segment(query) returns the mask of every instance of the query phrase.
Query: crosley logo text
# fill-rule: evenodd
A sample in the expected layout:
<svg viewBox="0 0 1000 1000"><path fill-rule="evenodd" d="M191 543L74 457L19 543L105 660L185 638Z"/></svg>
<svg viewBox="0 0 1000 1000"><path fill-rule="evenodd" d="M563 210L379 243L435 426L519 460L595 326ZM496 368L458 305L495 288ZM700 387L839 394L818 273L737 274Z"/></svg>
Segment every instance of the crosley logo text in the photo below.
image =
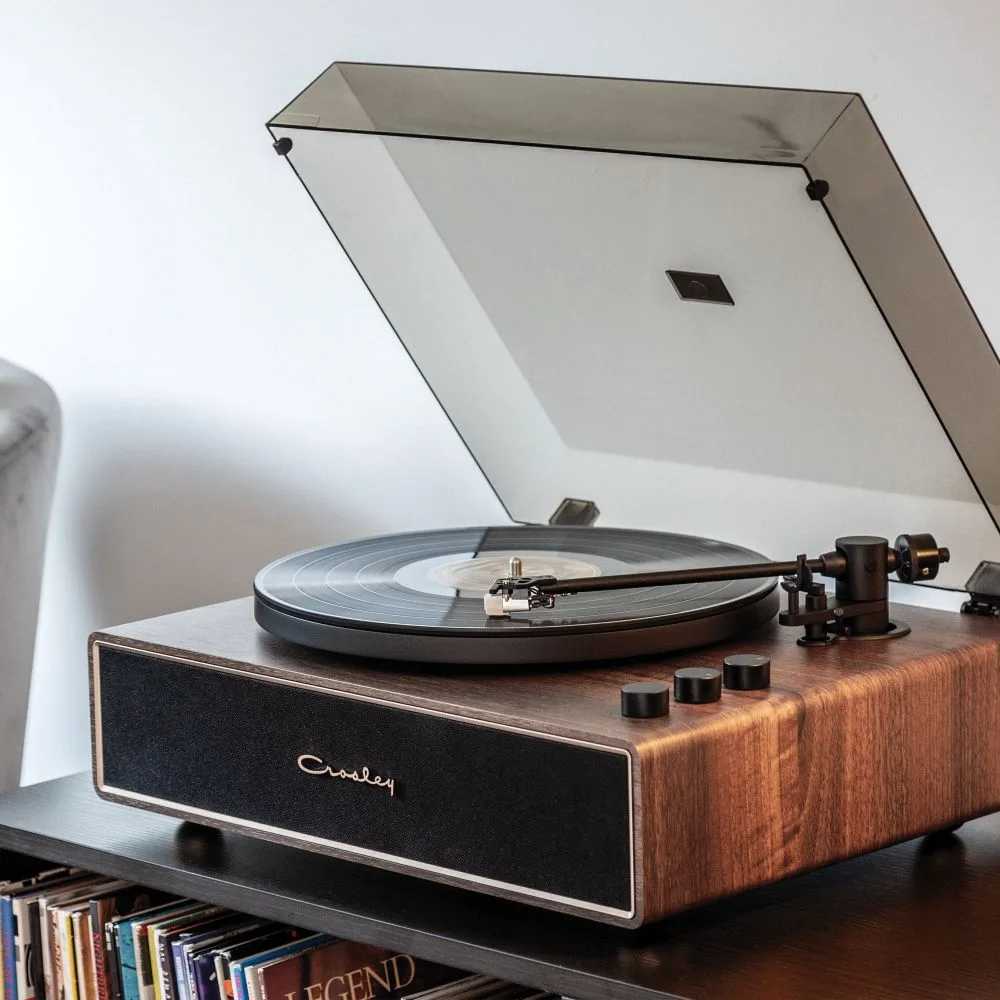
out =
<svg viewBox="0 0 1000 1000"><path fill-rule="evenodd" d="M394 779L371 774L369 766L364 766L359 769L348 770L342 767L336 767L329 765L319 757L311 754L303 754L298 757L297 762L299 769L307 774L315 776L324 776L336 779L342 779L386 789L389 791L390 797L394 797L395 785Z"/></svg>
<svg viewBox="0 0 1000 1000"><path fill-rule="evenodd" d="M393 993L411 984L417 974L414 959L407 955L397 955L379 962L377 966L366 965L323 981L306 985L300 993L292 992L285 994L286 1000L370 1000L380 993Z"/></svg>

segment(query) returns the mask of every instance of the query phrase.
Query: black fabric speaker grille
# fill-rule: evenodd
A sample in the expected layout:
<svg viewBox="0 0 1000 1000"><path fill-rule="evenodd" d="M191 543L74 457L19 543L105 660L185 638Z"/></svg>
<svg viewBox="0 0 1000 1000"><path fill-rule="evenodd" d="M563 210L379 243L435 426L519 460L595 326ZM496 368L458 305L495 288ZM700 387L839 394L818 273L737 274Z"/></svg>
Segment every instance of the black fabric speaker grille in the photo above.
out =
<svg viewBox="0 0 1000 1000"><path fill-rule="evenodd" d="M99 646L99 667L103 785L113 788L406 859L624 911L631 910L629 768L622 753L561 742L347 698L107 646ZM296 760L308 753L339 769L360 770L395 780L394 797L386 788L302 773Z"/></svg>

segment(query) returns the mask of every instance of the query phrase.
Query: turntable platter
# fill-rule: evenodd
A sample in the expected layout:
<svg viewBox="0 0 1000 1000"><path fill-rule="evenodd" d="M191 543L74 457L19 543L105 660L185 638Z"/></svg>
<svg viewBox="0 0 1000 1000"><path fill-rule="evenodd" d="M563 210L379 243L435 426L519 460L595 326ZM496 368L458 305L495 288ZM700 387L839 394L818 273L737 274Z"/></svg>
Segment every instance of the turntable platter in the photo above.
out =
<svg viewBox="0 0 1000 1000"><path fill-rule="evenodd" d="M520 558L524 574L580 577L763 561L761 554L728 543L677 534L607 528L530 526L509 526L428 531L385 536L305 551L278 560L261 570L254 583L257 623L280 638L319 649L374 658L473 665L583 661L640 655L713 643L772 618L778 603L775 580L743 580L579 594L561 600L558 611L536 611L502 620L486 618L482 595L498 577L506 575L511 557Z"/></svg>

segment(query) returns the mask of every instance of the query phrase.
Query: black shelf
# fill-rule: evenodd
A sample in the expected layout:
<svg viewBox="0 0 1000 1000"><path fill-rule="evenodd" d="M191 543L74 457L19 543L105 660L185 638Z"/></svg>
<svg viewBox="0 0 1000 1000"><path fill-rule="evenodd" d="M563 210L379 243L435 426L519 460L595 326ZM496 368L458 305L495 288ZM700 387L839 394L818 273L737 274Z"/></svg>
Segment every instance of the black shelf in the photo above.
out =
<svg viewBox="0 0 1000 1000"><path fill-rule="evenodd" d="M391 948L587 1000L660 998L860 996L942 998L997 996L1000 990L1000 814L968 823L957 836L943 835L912 841L694 911L639 931L621 931L237 835L218 833L98 799L86 774L24 788L0 798L0 848L88 868L272 918Z"/></svg>

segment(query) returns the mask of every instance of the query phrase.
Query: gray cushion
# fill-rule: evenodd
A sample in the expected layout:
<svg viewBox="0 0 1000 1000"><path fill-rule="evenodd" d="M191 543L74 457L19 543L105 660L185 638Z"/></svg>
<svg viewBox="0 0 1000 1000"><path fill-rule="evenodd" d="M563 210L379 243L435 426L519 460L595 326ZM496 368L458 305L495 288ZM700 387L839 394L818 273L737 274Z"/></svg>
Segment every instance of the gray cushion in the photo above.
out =
<svg viewBox="0 0 1000 1000"><path fill-rule="evenodd" d="M47 523L53 490L60 435L60 413L56 397L44 380L0 359L0 644L0 792L19 784Z"/></svg>

